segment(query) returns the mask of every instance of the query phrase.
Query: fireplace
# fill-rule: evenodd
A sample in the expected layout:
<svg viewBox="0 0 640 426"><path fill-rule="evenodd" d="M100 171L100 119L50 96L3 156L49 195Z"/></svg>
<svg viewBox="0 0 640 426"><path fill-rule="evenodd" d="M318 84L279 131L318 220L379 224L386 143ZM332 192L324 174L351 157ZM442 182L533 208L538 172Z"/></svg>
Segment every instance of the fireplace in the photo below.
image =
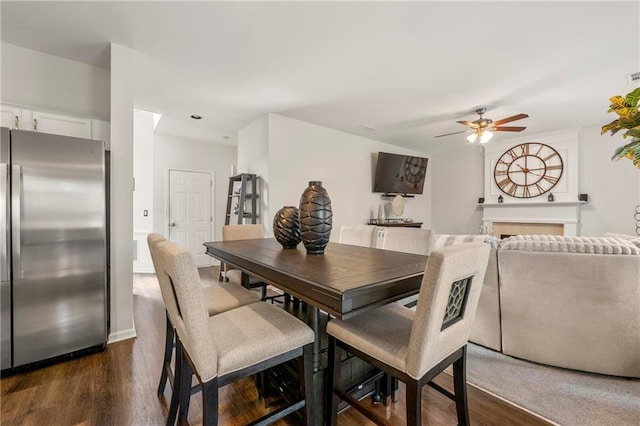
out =
<svg viewBox="0 0 640 426"><path fill-rule="evenodd" d="M484 232L499 238L503 235L556 235L579 236L580 207L583 202L538 202L506 203L491 203L481 204L483 211L483 221L482 228Z"/></svg>
<svg viewBox="0 0 640 426"><path fill-rule="evenodd" d="M564 224L560 223L533 223L511 222L494 222L492 225L492 235L498 238L503 239L515 235L564 235Z"/></svg>

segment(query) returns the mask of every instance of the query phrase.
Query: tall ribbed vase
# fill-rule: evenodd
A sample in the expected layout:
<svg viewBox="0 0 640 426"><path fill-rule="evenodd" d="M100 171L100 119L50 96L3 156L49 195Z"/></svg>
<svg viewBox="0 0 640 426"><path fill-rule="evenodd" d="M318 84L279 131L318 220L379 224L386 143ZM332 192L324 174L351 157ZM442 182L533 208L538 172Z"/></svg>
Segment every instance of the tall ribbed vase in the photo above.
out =
<svg viewBox="0 0 640 426"><path fill-rule="evenodd" d="M299 211L297 207L293 206L285 206L275 213L273 224L273 230L275 238L285 249L297 247L301 240L299 221Z"/></svg>
<svg viewBox="0 0 640 426"><path fill-rule="evenodd" d="M327 192L320 181L311 181L301 196L300 203L299 214L300 228L302 240L308 254L323 254L326 246L328 244L332 226L332 214L331 201Z"/></svg>

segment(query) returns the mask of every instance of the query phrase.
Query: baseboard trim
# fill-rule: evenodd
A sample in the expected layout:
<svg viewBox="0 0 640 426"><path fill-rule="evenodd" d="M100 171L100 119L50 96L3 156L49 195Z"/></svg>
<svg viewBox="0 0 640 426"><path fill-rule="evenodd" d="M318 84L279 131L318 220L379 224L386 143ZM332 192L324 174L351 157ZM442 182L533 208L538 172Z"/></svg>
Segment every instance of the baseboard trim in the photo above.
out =
<svg viewBox="0 0 640 426"><path fill-rule="evenodd" d="M112 333L111 332L108 338L107 344L115 343L121 341L129 339L134 338L137 336L135 328L130 329Z"/></svg>
<svg viewBox="0 0 640 426"><path fill-rule="evenodd" d="M136 267L134 268L133 269L133 273L155 273L155 272L154 268L150 267Z"/></svg>

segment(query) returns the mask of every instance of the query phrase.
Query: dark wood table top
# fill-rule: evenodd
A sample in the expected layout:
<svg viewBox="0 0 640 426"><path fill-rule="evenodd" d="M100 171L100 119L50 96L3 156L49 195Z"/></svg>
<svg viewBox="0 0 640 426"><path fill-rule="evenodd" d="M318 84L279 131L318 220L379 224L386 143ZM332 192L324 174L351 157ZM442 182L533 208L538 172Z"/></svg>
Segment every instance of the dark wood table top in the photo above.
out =
<svg viewBox="0 0 640 426"><path fill-rule="evenodd" d="M323 255L308 255L302 244L295 249L285 249L274 239L263 239L209 242L204 244L208 254L234 266L302 300L339 318L346 318L367 309L404 298L418 292L427 261L427 256L335 243L329 243Z"/></svg>

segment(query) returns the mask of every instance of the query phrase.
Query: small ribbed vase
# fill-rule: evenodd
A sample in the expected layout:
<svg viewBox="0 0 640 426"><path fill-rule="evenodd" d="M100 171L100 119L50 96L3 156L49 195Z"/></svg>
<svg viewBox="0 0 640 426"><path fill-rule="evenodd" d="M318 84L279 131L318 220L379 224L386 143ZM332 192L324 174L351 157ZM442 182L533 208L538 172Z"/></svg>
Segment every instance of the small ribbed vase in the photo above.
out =
<svg viewBox="0 0 640 426"><path fill-rule="evenodd" d="M308 254L323 254L324 250L328 243L332 227L332 214L331 201L327 192L320 181L311 181L303 193L300 200L300 228L302 240Z"/></svg>
<svg viewBox="0 0 640 426"><path fill-rule="evenodd" d="M285 249L297 247L301 240L301 236L299 222L299 209L294 206L285 206L276 212L273 223L273 230L275 238Z"/></svg>

